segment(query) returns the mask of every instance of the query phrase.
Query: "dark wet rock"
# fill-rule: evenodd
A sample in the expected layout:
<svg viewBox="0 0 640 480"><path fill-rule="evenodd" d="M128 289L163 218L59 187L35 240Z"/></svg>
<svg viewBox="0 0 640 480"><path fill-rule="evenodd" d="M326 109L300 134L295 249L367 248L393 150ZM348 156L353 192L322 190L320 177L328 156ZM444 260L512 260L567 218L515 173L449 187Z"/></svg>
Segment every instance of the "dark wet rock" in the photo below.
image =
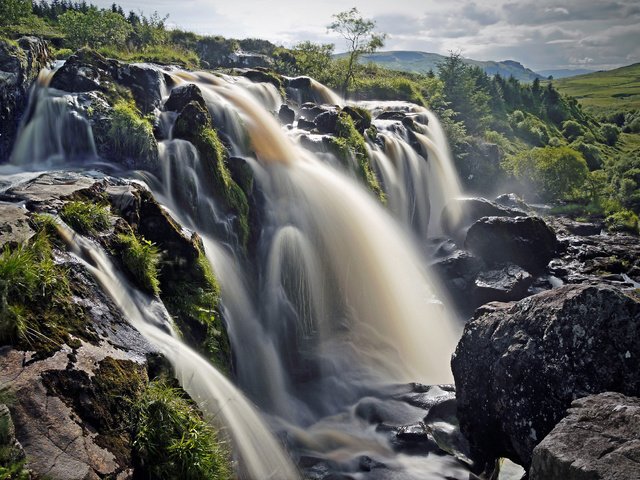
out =
<svg viewBox="0 0 640 480"><path fill-rule="evenodd" d="M506 193L502 194L495 198L495 203L502 206L510 208L518 209L526 212L530 210L531 208L524 200L514 193Z"/></svg>
<svg viewBox="0 0 640 480"><path fill-rule="evenodd" d="M566 219L555 217L548 217L546 221L557 231L560 244L560 255L549 263L549 271L565 283L598 283L605 282L627 290L634 290L640 280L640 241L637 235L621 233L605 233L585 236L572 233L569 229Z"/></svg>
<svg viewBox="0 0 640 480"><path fill-rule="evenodd" d="M477 276L474 282L475 286L475 293L478 305L493 301L499 301L503 302L510 301L519 300L527 296L527 292L535 278L525 270L518 266L513 264L509 264L497 269L480 272Z"/></svg>
<svg viewBox="0 0 640 480"><path fill-rule="evenodd" d="M311 121L308 121L303 118L299 118L297 122L297 128L305 130L311 131L315 129L315 123Z"/></svg>
<svg viewBox="0 0 640 480"><path fill-rule="evenodd" d="M318 105L312 104L304 104L298 113L300 119L303 119L312 122L320 115L330 111L329 109Z"/></svg>
<svg viewBox="0 0 640 480"><path fill-rule="evenodd" d="M403 442L414 443L421 443L428 442L432 440L429 435L424 423L420 422L417 423L403 426L399 428L396 434L397 439Z"/></svg>
<svg viewBox="0 0 640 480"><path fill-rule="evenodd" d="M338 118L338 112L334 110L330 110L320 114L316 117L314 122L320 133L325 134L335 134L336 126Z"/></svg>
<svg viewBox="0 0 640 480"><path fill-rule="evenodd" d="M555 255L558 248L558 244L555 232L539 217L499 217L493 216L483 218L474 223L468 230L465 243L466 248L490 264L512 262L533 273L543 270Z"/></svg>
<svg viewBox="0 0 640 480"><path fill-rule="evenodd" d="M50 87L69 92L87 92L95 90L106 91L112 83L118 68L118 63L116 60L108 59L88 48L83 48L75 53L66 60L64 65L58 69L51 80Z"/></svg>
<svg viewBox="0 0 640 480"><path fill-rule="evenodd" d="M356 416L373 424L384 424L392 426L400 426L413 423L421 419L421 410L403 402L392 400L383 400L372 397L365 397L359 401L355 409Z"/></svg>
<svg viewBox="0 0 640 480"><path fill-rule="evenodd" d="M280 76L268 70L253 69L251 70L246 70L241 72L241 75L249 79L253 82L262 83L268 83L273 85L279 92L283 90L283 84L282 80Z"/></svg>
<svg viewBox="0 0 640 480"><path fill-rule="evenodd" d="M457 416L457 400L453 397L436 404L430 409L423 422L426 430L441 450L451 455L468 464L473 464L471 457L471 450L468 441L461 432Z"/></svg>
<svg viewBox="0 0 640 480"><path fill-rule="evenodd" d="M293 124L295 118L295 114L294 110L287 106L288 105L282 104L278 113L278 117L280 121L283 125L288 125Z"/></svg>
<svg viewBox="0 0 640 480"><path fill-rule="evenodd" d="M284 79L285 87L289 88L298 89L310 89L312 83L309 77L302 76L300 77L288 78Z"/></svg>
<svg viewBox="0 0 640 480"><path fill-rule="evenodd" d="M123 63L119 63L114 76L116 82L120 85L130 89L138 107L144 114L149 113L162 105L163 97L163 93L166 88L167 83L164 73L154 66L141 64L137 65Z"/></svg>
<svg viewBox="0 0 640 480"><path fill-rule="evenodd" d="M567 416L558 423L555 427L534 450L530 476L531 480L627 480L639 478L640 472L640 399L636 397L629 397L618 393L608 392L578 399L573 402Z"/></svg>
<svg viewBox="0 0 640 480"><path fill-rule="evenodd" d="M388 110L389 111L384 111L379 114L376 118L376 120L388 120L403 121L407 116L407 112L400 111L396 111Z"/></svg>
<svg viewBox="0 0 640 480"><path fill-rule="evenodd" d="M501 205L481 197L474 197L470 198L459 198L451 200L444 208L441 215L441 226L445 234L455 236L462 229L472 224L483 217L513 217L526 215L523 211Z"/></svg>
<svg viewBox="0 0 640 480"><path fill-rule="evenodd" d="M6 40L0 39L0 163L6 161L11 153L21 119L27 106L29 88L38 75L41 69L48 65L50 61L49 52L45 41L34 37L23 37L18 42L17 46Z"/></svg>
<svg viewBox="0 0 640 480"><path fill-rule="evenodd" d="M361 134L371 126L372 122L371 114L366 110L362 108L353 106L346 106L342 109L342 113L343 112L352 118L355 127Z"/></svg>
<svg viewBox="0 0 640 480"><path fill-rule="evenodd" d="M553 217L553 225L559 235L561 234L566 236L570 235L585 236L592 236L601 234L605 227L603 222L581 222L565 217Z"/></svg>
<svg viewBox="0 0 640 480"><path fill-rule="evenodd" d="M446 290L459 307L464 308L472 308L476 306L474 292L475 286L474 282L477 274L481 272L485 267L484 261L478 257L467 251L461 250L456 250L451 254L432 263L431 268L438 276Z"/></svg>
<svg viewBox="0 0 640 480"><path fill-rule="evenodd" d="M474 318L467 324L452 360L452 369L457 386L458 414L462 431L470 441L475 453L489 461L504 456L528 468L534 447L551 431L574 399L589 394L614 391L633 396L640 395L640 370L637 365L640 354L640 301L624 294L611 286L568 285L509 304L492 303L478 309Z"/></svg>
<svg viewBox="0 0 640 480"><path fill-rule="evenodd" d="M359 460L359 467L361 471L369 472L374 469L383 468L387 468L387 466L383 463L375 460L368 456L362 456Z"/></svg>
<svg viewBox="0 0 640 480"><path fill-rule="evenodd" d="M194 102L203 108L206 108L206 103L202 95L200 88L194 84L187 84L178 86L172 89L169 97L165 103L164 109L180 113L190 102Z"/></svg>

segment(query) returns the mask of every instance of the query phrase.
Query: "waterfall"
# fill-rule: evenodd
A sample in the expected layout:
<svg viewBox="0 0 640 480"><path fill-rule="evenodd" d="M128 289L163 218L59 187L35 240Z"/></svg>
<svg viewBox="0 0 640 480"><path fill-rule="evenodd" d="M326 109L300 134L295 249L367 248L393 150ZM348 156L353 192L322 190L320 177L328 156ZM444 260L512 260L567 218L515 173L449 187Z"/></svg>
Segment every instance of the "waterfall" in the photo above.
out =
<svg viewBox="0 0 640 480"><path fill-rule="evenodd" d="M118 275L115 267L101 248L84 238L75 234L63 224L59 224L59 233L71 250L94 277L132 325L169 360L182 387L194 400L210 420L226 428L241 459L241 467L251 479L295 479L299 477L291 462L258 414L237 388L206 360L182 342L173 331L169 315L162 304L136 290L122 275Z"/></svg>
<svg viewBox="0 0 640 480"><path fill-rule="evenodd" d="M183 387L209 416L216 414L229 433L248 478L296 479L298 474L250 401L255 403L301 450L346 464L363 455L377 455L400 469L413 470L412 479L427 471L456 471L449 460L431 460L429 468L397 455L385 437L355 415L356 404L401 382L451 383L449 361L460 332L440 299L437 282L426 268L419 244L438 231L440 210L460 191L442 129L431 111L406 103L358 103L375 114L395 109L406 113L414 123L412 130L395 121L374 120L380 140L366 145L389 201L385 207L341 165L329 163L302 147L301 137L282 128L274 116L283 100L274 86L231 76L165 70L175 86L196 83L232 155L249 163L262 201L259 238L250 261L234 240L230 221L215 202L208 171L195 146L184 140L172 138L173 115L165 114L159 119L165 139L159 143L159 168L155 175L148 172L136 173L146 181L156 197L181 224L199 234L221 287L221 305L234 355L236 388L210 364L173 335L161 305L136 291L115 272L106 254L93 243L62 230L70 246L129 319L172 363ZM74 159L74 152L64 148L65 129L61 130L48 119L75 114L77 97L52 91L37 98L36 110L24 128L12 161L19 164L55 158L55 165ZM316 102L340 105L344 103L335 93L311 79L305 79ZM96 156L90 129L80 155L90 160ZM31 152L28 145L43 141L45 153ZM221 225L230 233L220 239ZM49 129L51 138L45 137L41 129Z"/></svg>

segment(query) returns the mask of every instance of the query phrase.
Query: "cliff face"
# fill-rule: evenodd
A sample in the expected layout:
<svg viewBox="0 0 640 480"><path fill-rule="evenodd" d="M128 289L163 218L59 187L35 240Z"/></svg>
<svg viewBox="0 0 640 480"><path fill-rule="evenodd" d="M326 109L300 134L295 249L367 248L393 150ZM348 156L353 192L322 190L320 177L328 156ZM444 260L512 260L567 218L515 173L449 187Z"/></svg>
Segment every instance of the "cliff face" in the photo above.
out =
<svg viewBox="0 0 640 480"><path fill-rule="evenodd" d="M23 37L15 43L0 39L0 163L6 160L10 155L20 122L26 108L29 89L32 83L37 77L42 68L48 65L51 60L46 43L41 39L33 37Z"/></svg>

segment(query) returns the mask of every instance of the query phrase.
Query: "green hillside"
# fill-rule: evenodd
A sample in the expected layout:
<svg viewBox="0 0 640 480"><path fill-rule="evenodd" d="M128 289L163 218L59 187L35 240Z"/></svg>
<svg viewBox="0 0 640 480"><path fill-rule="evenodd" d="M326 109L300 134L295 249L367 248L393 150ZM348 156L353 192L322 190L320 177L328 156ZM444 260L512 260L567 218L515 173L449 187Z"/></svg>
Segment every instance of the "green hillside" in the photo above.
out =
<svg viewBox="0 0 640 480"><path fill-rule="evenodd" d="M364 55L360 58L360 62L365 64L372 62L388 69L413 73L426 73L431 70L437 72L438 64L442 63L447 57L440 54L416 51L384 51ZM480 67L483 71L489 75L499 74L506 78L513 77L520 81L526 82L530 82L537 78L542 79L543 77L513 60L498 61L482 61L464 58L463 62L468 65ZM345 54L337 54L337 59Z"/></svg>
<svg viewBox="0 0 640 480"><path fill-rule="evenodd" d="M585 108L594 113L603 113L617 111L622 111L626 112L640 108L640 62L631 65L608 71L602 71L553 81L554 86L563 93L575 97Z"/></svg>

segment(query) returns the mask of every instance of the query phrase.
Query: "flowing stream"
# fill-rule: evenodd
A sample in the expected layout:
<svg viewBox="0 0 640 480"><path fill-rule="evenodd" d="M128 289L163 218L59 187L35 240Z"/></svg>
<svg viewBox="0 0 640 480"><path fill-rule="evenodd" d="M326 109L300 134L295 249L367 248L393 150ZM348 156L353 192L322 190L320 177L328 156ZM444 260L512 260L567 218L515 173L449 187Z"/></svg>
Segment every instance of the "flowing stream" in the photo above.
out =
<svg viewBox="0 0 640 480"><path fill-rule="evenodd" d="M234 355L236 386L171 333L167 313L153 300L130 288L115 272L107 256L96 245L63 229L68 243L138 330L162 350L175 368L181 384L210 416L217 412L231 437L247 478L295 479L299 474L261 417L267 415L273 429L282 432L295 452L331 460L345 468L366 454L408 474L405 478L440 478L466 471L453 458L429 455L418 459L395 453L387 438L358 415L359 407L404 383L415 381L430 385L452 382L449 360L460 332L441 299L437 282L426 268L419 243L439 233L439 215L445 203L460 192L445 138L435 116L426 109L405 103L361 102L375 115L390 110L408 112L416 127L410 131L395 121L375 120L382 142L369 142L368 149L389 201L384 207L345 167L337 167L302 147L299 136L281 127L273 115L284 101L273 85L249 82L246 78L166 70L177 86L192 82L200 88L209 110L230 147L230 154L250 164L261 199L261 231L253 260L247 260L205 180L208 174L192 143L171 137L173 115L161 116L166 139L159 144L160 169L157 177L147 172L136 172L181 224L199 233L221 286L222 304ZM37 104L18 141L12 159L18 165L64 166L80 156L93 161L97 157L89 124L76 113L78 97L44 88L37 92ZM311 80L311 91L316 101L337 105L345 103L327 88ZM412 411L406 417L418 422L425 412ZM221 237L213 225L227 225ZM241 391L263 412L258 413ZM76 131L78 143L70 140Z"/></svg>

